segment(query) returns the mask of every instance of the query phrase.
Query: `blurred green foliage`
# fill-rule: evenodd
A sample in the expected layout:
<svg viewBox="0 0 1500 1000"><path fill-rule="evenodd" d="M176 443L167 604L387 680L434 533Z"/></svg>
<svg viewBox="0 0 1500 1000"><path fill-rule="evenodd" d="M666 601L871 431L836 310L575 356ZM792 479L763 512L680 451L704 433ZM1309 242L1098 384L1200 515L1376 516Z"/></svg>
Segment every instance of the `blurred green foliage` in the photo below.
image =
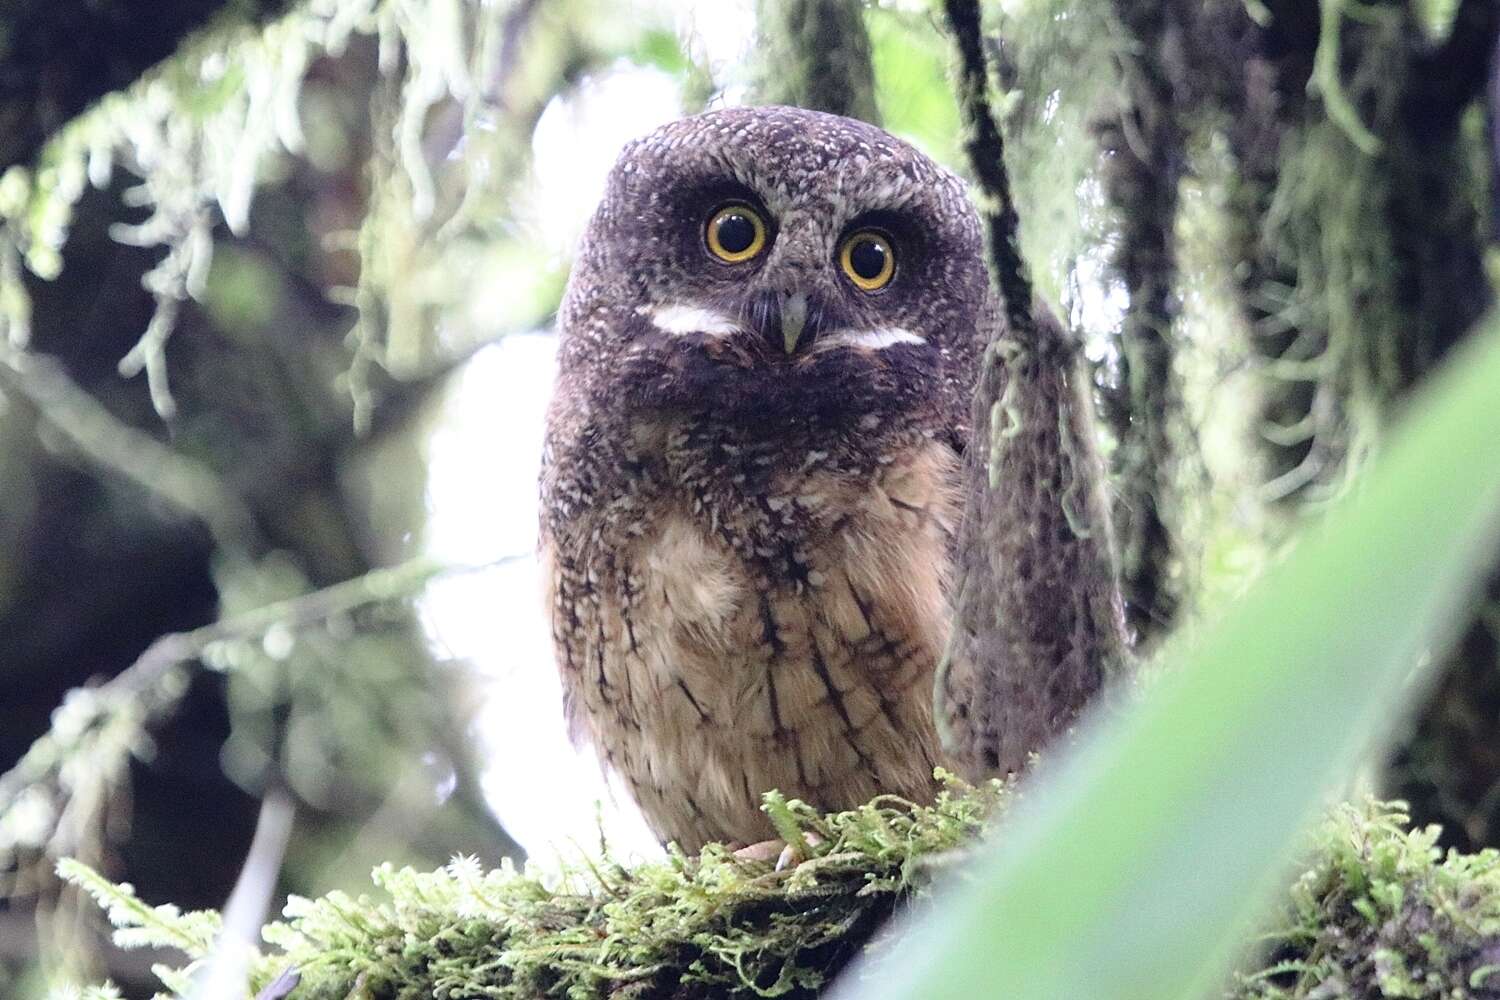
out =
<svg viewBox="0 0 1500 1000"><path fill-rule="evenodd" d="M951 168L960 167L958 111L946 82L950 46L928 13L903 8L874 5L866 16L872 47L872 58L877 84L876 95L883 126Z"/></svg>

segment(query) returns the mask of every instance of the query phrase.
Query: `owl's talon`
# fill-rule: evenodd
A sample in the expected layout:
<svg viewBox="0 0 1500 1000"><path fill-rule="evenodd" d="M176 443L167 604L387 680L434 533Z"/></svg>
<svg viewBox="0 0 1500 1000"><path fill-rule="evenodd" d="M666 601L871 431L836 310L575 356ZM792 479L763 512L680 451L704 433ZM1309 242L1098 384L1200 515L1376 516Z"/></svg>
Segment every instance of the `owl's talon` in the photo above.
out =
<svg viewBox="0 0 1500 1000"><path fill-rule="evenodd" d="M753 844L737 849L733 853L738 860L768 863L775 861L777 870L783 867L781 858L792 848L781 839L772 839Z"/></svg>
<svg viewBox="0 0 1500 1000"><path fill-rule="evenodd" d="M797 865L808 859L802 850L803 844L793 844L778 838L760 842L735 850L733 855L741 860L770 863L774 862L774 871L779 872ZM805 832L802 836L807 848L814 848L823 843L825 839L813 832Z"/></svg>
<svg viewBox="0 0 1500 1000"><path fill-rule="evenodd" d="M824 842L823 838L817 834L809 831L802 834L802 843L797 844L785 843L777 859L774 870L779 872L808 860L809 855L804 854L802 849L804 845L809 850L815 848Z"/></svg>

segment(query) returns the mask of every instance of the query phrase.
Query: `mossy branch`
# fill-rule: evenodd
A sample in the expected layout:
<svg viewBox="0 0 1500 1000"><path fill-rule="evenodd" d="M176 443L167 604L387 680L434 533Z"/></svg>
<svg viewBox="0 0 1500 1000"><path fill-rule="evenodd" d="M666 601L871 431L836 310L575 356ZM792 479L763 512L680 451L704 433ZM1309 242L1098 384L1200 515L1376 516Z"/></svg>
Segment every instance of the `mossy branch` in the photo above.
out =
<svg viewBox="0 0 1500 1000"><path fill-rule="evenodd" d="M263 936L273 948L253 958L250 989L278 984L275 995L294 1000L330 1000L352 996L583 999L813 997L870 943L892 909L964 859L959 850L988 824L999 824L1013 795L1003 786L951 787L932 808L886 798L846 813L821 816L800 802L782 803L802 834L816 833L809 860L785 872L739 859L715 844L693 859L681 855L627 869L606 859L551 872L483 869L464 857L435 872L380 867L373 874L379 897L332 893L318 900L293 898ZM1500 853L1444 854L1435 847L1436 829L1410 830L1400 804L1370 803L1334 809L1305 848L1304 869L1224 995L1237 1000L1305 1000L1340 997L1495 1000L1500 987ZM82 866L64 862L61 872L110 911L121 944L172 947L197 964L211 956L217 915L150 906ZM162 968L163 982L177 995L188 982L182 970Z"/></svg>
<svg viewBox="0 0 1500 1000"><path fill-rule="evenodd" d="M1125 658L1125 636L1112 555L1112 530L1102 492L1103 472L1095 450L1092 405L1075 341L1044 305L1033 301L1033 285L1020 249L1018 213L1013 200L1003 133L992 111L979 5L971 0L945 0L944 9L958 56L957 88L969 165L979 187L980 213L986 230L987 260L1004 319L993 314L975 396L967 463L966 501L958 549L961 553L955 627L935 684L937 714L947 743L971 774L1022 772L1030 756L1067 729Z"/></svg>
<svg viewBox="0 0 1500 1000"><path fill-rule="evenodd" d="M1105 192L1114 211L1118 235L1111 262L1129 297L1121 323L1119 360L1111 383L1102 394L1106 417L1117 441L1113 461L1122 586L1129 621L1139 641L1151 642L1169 631L1179 603L1171 572L1178 555L1168 516L1178 492L1175 475L1181 459L1172 437L1174 425L1182 420L1181 388L1175 374L1174 326L1179 312L1176 227L1181 183L1187 158L1176 80L1186 74L1170 58L1185 32L1176 3L1146 4L1118 0L1112 5L1122 34L1119 59L1124 87L1118 106L1100 123L1101 143L1106 155L1100 169Z"/></svg>
<svg viewBox="0 0 1500 1000"><path fill-rule="evenodd" d="M958 55L956 89L964 131L964 150L979 187L979 208L984 219L988 242L987 257L1003 301L1003 307L1011 334L1028 340L1033 327L1032 315L1033 287L1020 249L1019 222L1005 158L1005 142L992 108L979 4L974 0L944 0L943 9Z"/></svg>
<svg viewBox="0 0 1500 1000"><path fill-rule="evenodd" d="M924 886L983 825L1010 793L997 783L974 789L950 779L949 789L929 808L886 796L851 812L822 816L796 799L774 803L809 846L808 859L780 872L714 844L696 858L674 853L665 860L627 869L608 859L580 862L556 872L483 871L473 859L459 858L436 873L381 867L373 875L383 898L332 893L320 900L291 899L283 921L265 928L264 939L280 950L256 958L251 989L266 985L290 966L301 974L292 1000L343 997L359 986L370 996L529 998L728 998L812 996L857 954L900 901ZM74 864L62 870L135 930L132 942L171 946L200 963L211 951L189 936L204 918L143 905L127 886L114 887Z"/></svg>

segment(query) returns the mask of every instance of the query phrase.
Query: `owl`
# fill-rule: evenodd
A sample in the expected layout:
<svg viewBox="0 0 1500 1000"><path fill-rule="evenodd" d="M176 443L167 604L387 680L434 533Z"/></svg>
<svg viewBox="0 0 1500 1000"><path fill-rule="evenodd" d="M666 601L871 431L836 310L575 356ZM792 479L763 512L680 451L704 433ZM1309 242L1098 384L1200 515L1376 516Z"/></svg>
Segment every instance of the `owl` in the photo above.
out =
<svg viewBox="0 0 1500 1000"><path fill-rule="evenodd" d="M770 788L828 810L854 807L884 792L923 801L934 794L933 768L946 762L934 721L934 674L948 639L954 542L960 511L960 467L980 354L996 312L983 261L981 226L959 179L904 142L866 123L789 107L722 109L675 122L624 148L582 242L560 312L559 368L547 424L541 485L541 551L554 641L570 726L630 788L653 832L691 852L710 840L749 845L775 835L759 803Z"/></svg>

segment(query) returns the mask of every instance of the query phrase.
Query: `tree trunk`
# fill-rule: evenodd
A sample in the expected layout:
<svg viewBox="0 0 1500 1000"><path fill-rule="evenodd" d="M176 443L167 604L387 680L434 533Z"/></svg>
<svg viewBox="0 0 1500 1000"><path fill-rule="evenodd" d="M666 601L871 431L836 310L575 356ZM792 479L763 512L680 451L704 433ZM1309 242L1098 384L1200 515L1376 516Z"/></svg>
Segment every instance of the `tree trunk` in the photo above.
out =
<svg viewBox="0 0 1500 1000"><path fill-rule="evenodd" d="M757 0L757 18L759 61L756 90L758 103L790 105L880 123L871 58L870 38L863 19L862 0Z"/></svg>

